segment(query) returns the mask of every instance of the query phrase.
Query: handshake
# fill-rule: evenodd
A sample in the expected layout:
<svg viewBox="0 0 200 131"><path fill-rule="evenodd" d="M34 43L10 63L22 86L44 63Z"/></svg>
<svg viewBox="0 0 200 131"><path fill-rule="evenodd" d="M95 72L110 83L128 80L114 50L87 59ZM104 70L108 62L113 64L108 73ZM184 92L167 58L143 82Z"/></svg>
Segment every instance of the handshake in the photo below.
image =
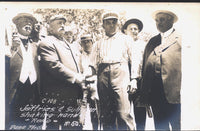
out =
<svg viewBox="0 0 200 131"><path fill-rule="evenodd" d="M78 75L75 81L75 83L76 83L82 86L83 88L90 84L92 84L96 82L97 80L97 76L96 75L92 75L84 76L81 74L79 75Z"/></svg>

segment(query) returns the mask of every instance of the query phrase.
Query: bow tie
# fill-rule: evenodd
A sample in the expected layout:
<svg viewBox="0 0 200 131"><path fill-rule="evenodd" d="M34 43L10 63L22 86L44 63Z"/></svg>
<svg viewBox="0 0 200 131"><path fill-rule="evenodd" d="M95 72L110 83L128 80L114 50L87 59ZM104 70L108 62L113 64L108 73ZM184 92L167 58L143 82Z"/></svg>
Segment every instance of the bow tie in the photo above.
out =
<svg viewBox="0 0 200 131"><path fill-rule="evenodd" d="M26 50L28 49L28 44L29 38L27 39L21 39L22 42Z"/></svg>

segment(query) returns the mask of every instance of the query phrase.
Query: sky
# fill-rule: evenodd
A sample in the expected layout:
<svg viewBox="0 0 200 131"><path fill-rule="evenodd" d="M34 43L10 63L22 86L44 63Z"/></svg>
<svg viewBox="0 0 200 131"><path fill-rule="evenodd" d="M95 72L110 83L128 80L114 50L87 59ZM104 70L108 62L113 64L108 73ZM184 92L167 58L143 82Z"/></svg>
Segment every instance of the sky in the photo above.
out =
<svg viewBox="0 0 200 131"><path fill-rule="evenodd" d="M18 13L24 12L31 13L31 9L36 8L61 8L65 9L69 8L82 9L105 9L112 10L118 12L126 12L126 18L138 18L143 21L144 26L143 31L156 35L158 32L155 25L155 22L151 16L154 11L159 10L169 10L175 13L178 17L178 21L173 25L177 30L182 33L182 50L182 71L183 71L181 95L182 103L182 129L200 129L200 123L199 125L200 117L200 98L199 91L200 93L199 79L200 69L198 68L200 64L200 55L199 51L200 47L200 14L199 16L200 8L200 4L198 3L145 3L141 2L136 3L132 2L131 3L125 2L126 3L120 2L115 3L105 2L107 3L101 2L102 3L94 2L87 3L85 2L82 3L78 2L59 2L61 3L53 2L40 2L42 3L34 2L16 2L0 2L0 10L4 13L0 13L2 19L1 20L0 28L3 29L7 26L12 24L11 19ZM5 42L4 41L5 32L2 29L0 36L1 43L0 50L0 60L4 62L4 46L1 44ZM0 87L4 87L4 77L0 76ZM0 66L0 74L5 74L4 73L4 66L2 63ZM4 129L4 120L0 119L0 129ZM0 96L4 97L4 88L0 88ZM4 107L0 111L0 118L4 117ZM4 99L0 99L0 103L4 103Z"/></svg>

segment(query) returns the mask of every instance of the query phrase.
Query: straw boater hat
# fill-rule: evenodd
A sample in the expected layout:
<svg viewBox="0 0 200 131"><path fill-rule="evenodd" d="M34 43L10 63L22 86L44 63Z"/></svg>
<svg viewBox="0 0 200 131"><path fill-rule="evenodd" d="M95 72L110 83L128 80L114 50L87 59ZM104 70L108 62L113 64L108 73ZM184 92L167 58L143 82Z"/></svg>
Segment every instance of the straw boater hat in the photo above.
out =
<svg viewBox="0 0 200 131"><path fill-rule="evenodd" d="M170 11L166 10L159 10L155 11L152 15L152 16L155 21L156 17L157 14L163 14L161 13L166 14L167 14L173 17L174 19L174 23L177 22L178 18L177 15Z"/></svg>
<svg viewBox="0 0 200 131"><path fill-rule="evenodd" d="M51 17L50 16L49 23L50 23L54 21L54 20L58 20L63 19L66 23L66 18L62 15L55 15Z"/></svg>
<svg viewBox="0 0 200 131"><path fill-rule="evenodd" d="M21 21L20 20L21 18L25 18L29 19L34 23L32 24L36 24L38 22L36 18L31 14L27 13L20 13L12 19L13 23L16 24L20 23Z"/></svg>
<svg viewBox="0 0 200 131"><path fill-rule="evenodd" d="M139 33L143 28L143 24L142 21L141 21L138 19L130 19L128 20L124 23L124 24L122 28L122 32L125 33L124 30L128 28L127 27L128 25L133 23L137 25L139 29Z"/></svg>

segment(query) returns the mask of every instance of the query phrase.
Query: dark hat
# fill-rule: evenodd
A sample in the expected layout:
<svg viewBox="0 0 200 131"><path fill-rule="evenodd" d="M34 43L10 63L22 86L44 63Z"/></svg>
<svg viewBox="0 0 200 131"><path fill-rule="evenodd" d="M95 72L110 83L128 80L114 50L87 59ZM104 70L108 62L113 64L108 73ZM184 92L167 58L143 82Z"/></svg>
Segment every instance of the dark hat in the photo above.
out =
<svg viewBox="0 0 200 131"><path fill-rule="evenodd" d="M124 34L124 30L127 29L127 26L132 23L136 24L137 26L138 24L139 32L143 29L143 25L142 21L141 21L138 19L130 19L126 21L122 28L122 31Z"/></svg>
<svg viewBox="0 0 200 131"><path fill-rule="evenodd" d="M63 19L66 23L66 18L62 15L55 15L51 17L50 16L49 23L50 23L54 21L54 20L58 20Z"/></svg>
<svg viewBox="0 0 200 131"><path fill-rule="evenodd" d="M103 20L112 19L118 19L118 14L114 12L107 12L102 15L103 17L102 18Z"/></svg>
<svg viewBox="0 0 200 131"><path fill-rule="evenodd" d="M20 18L25 18L29 19L34 23L32 24L36 24L38 22L36 18L31 14L27 13L19 13L19 14L12 19L12 20L14 24L18 24L20 22Z"/></svg>
<svg viewBox="0 0 200 131"><path fill-rule="evenodd" d="M90 34L86 34L86 35L81 36L81 41L89 40L93 40L91 35Z"/></svg>
<svg viewBox="0 0 200 131"><path fill-rule="evenodd" d="M156 19L156 15L159 14L164 13L162 14L167 14L173 17L174 19L174 23L177 22L178 18L177 15L170 11L166 10L159 10L155 11L152 15L152 16L154 20Z"/></svg>

